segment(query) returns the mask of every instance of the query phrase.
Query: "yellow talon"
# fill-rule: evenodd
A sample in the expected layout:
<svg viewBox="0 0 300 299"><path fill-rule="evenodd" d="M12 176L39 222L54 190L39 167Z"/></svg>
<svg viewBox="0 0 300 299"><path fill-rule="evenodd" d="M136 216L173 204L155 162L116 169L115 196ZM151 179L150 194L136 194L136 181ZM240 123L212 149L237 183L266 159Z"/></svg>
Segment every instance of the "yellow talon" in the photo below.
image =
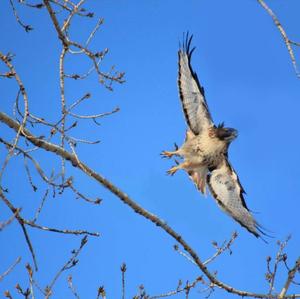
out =
<svg viewBox="0 0 300 299"><path fill-rule="evenodd" d="M176 166L173 167L167 171L167 174L170 175L174 175L179 168Z"/></svg>
<svg viewBox="0 0 300 299"><path fill-rule="evenodd" d="M163 151L162 153L161 151L161 156L166 158L170 158L176 153L168 151Z"/></svg>

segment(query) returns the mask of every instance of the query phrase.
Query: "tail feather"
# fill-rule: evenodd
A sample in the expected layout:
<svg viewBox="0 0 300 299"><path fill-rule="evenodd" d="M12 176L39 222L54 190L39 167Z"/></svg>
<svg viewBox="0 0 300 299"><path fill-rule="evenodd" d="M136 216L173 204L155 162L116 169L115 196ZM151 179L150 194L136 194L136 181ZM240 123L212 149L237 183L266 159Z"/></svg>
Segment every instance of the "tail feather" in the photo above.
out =
<svg viewBox="0 0 300 299"><path fill-rule="evenodd" d="M207 173L208 171L206 167L201 167L203 168L199 168L196 170L192 170L188 171L189 176L190 178L194 183L197 188L202 194L206 194L206 179Z"/></svg>

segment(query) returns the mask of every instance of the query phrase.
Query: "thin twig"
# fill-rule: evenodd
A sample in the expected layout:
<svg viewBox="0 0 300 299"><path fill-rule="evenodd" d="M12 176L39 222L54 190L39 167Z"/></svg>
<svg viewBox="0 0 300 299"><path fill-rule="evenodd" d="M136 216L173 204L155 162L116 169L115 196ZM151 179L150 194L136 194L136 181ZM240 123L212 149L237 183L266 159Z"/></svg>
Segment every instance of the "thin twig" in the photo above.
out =
<svg viewBox="0 0 300 299"><path fill-rule="evenodd" d="M184 287L181 287L181 281L179 281L179 284L176 290L169 291L169 292L157 295L151 296L150 295L149 299L156 299L170 297L176 295L180 293L189 291L191 289L195 288L196 285L203 280L202 277L197 277L192 283L188 283L188 281Z"/></svg>
<svg viewBox="0 0 300 299"><path fill-rule="evenodd" d="M20 209L18 209L9 219L3 222L0 222L0 232L6 227L13 222L13 220L17 217L15 216L19 213Z"/></svg>
<svg viewBox="0 0 300 299"><path fill-rule="evenodd" d="M102 118L102 117L110 115L120 111L120 109L121 108L117 107L115 109L109 112L102 113L98 114L90 115L79 115L71 112L67 113L76 118L83 119L93 119Z"/></svg>
<svg viewBox="0 0 300 299"><path fill-rule="evenodd" d="M77 196L77 198L81 198L90 203L98 205L102 202L102 199L98 198L97 197L94 201L94 199L89 198L83 194L78 191L74 186L72 182L72 181L68 180L70 181L66 181L68 182L68 185L71 189Z"/></svg>
<svg viewBox="0 0 300 299"><path fill-rule="evenodd" d="M18 15L17 11L12 0L9 0L11 7L13 11L14 17L15 15L16 20L26 32L28 32L34 29L29 25L26 25L23 23Z"/></svg>
<svg viewBox="0 0 300 299"><path fill-rule="evenodd" d="M67 281L68 279L68 286L74 296L78 299L80 299L80 298L73 284L73 282L72 275L69 275Z"/></svg>
<svg viewBox="0 0 300 299"><path fill-rule="evenodd" d="M272 18L275 25L278 29L283 39L286 46L291 59L294 70L298 78L300 78L300 74L298 69L296 60L293 49L292 50L291 44L298 46L299 46L299 43L293 42L289 39L283 27L279 21L279 20L275 14L269 6L262 0L257 0L258 2L266 11Z"/></svg>
<svg viewBox="0 0 300 299"><path fill-rule="evenodd" d="M21 260L21 257L18 257L14 263L2 274L0 276L0 283L3 279L3 278L9 274Z"/></svg>
<svg viewBox="0 0 300 299"><path fill-rule="evenodd" d="M49 187L47 190L46 188L46 191L43 197L42 198L41 202L38 208L32 221L32 223L35 223L37 220L44 206L44 204L48 196L49 191Z"/></svg>
<svg viewBox="0 0 300 299"><path fill-rule="evenodd" d="M0 176L0 184L2 183L1 182L4 171L8 164L10 159L11 159L14 149L17 145L18 143L19 137L24 128L26 124L29 113L28 96L22 81L11 63L11 56L9 55L4 55L1 51L0 53L0 58L4 63L10 71L10 72L15 79L18 85L24 100L24 116L20 125L13 143L13 147L11 149L8 153L4 162L1 169Z"/></svg>
<svg viewBox="0 0 300 299"><path fill-rule="evenodd" d="M62 273L67 270L77 265L78 262L77 257L83 248L87 243L88 239L86 235L81 241L80 246L77 250L73 250L72 252L72 256L70 258L56 274L50 283L46 288L46 295L45 299L47 299L51 296L53 288L56 282Z"/></svg>
<svg viewBox="0 0 300 299"><path fill-rule="evenodd" d="M125 273L127 269L126 265L127 264L123 263L120 269L122 274L122 299L125 299Z"/></svg>
<svg viewBox="0 0 300 299"><path fill-rule="evenodd" d="M28 225L31 227L46 231L52 232L65 234L82 235L89 235L97 237L98 237L101 235L97 232L91 232L84 230L76 230L62 229L52 228L40 225L37 224L31 221L24 219L23 220L24 224Z"/></svg>
<svg viewBox="0 0 300 299"><path fill-rule="evenodd" d="M289 289L290 285L292 282L294 278L296 273L300 268L300 257L298 257L297 261L295 263L294 267L289 271L287 280L286 281L283 288L282 289L278 298L281 299L285 298L287 290Z"/></svg>
<svg viewBox="0 0 300 299"><path fill-rule="evenodd" d="M197 266L197 264L194 260L193 258L192 258L184 252L179 249L178 245L174 245L174 247L175 251L176 251L190 262L195 265Z"/></svg>
<svg viewBox="0 0 300 299"><path fill-rule="evenodd" d="M214 255L213 255L204 262L203 263L205 266L213 261L220 255L225 251L228 250L230 254L232 253L231 248L232 243L234 242L237 237L237 233L235 231L232 235L231 239L227 242L228 241L224 241L222 245L219 248L216 242L213 242L213 245L216 249L216 251Z"/></svg>
<svg viewBox="0 0 300 299"><path fill-rule="evenodd" d="M105 19L101 18L99 19L98 19L97 23L94 29L93 29L86 42L85 47L88 47L91 41L100 27L104 22L104 20Z"/></svg>
<svg viewBox="0 0 300 299"><path fill-rule="evenodd" d="M19 223L21 227L27 244L33 260L35 266L36 272L38 269L35 253L30 239L24 223L24 220L20 215L18 211L7 198L4 194L0 188L0 196L3 201L6 205L12 212L12 213L16 215L17 216L15 216Z"/></svg>
<svg viewBox="0 0 300 299"><path fill-rule="evenodd" d="M273 294L272 293L274 290L275 279L277 275L277 272L279 264L286 261L286 254L283 253L283 252L289 241L291 237L289 236L288 236L285 241L282 242L278 241L277 243L279 247L278 251L275 258L273 270L270 269L270 263L271 259L269 256L267 259L267 267L268 271L266 276L268 281L269 281L269 294Z"/></svg>

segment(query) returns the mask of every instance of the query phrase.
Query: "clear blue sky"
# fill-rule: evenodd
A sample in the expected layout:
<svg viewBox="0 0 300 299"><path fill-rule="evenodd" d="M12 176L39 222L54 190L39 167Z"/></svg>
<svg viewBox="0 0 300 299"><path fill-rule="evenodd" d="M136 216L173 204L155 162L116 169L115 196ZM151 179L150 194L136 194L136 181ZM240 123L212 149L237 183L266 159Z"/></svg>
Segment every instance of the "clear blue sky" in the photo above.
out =
<svg viewBox="0 0 300 299"><path fill-rule="evenodd" d="M97 146L81 145L77 149L82 160L116 184L146 209L161 217L188 241L204 260L214 253L211 241L223 242L235 229L239 236L233 247L233 255L226 253L210 266L211 271L218 270L218 278L236 288L257 292L266 292L268 288L264 275L266 268L266 256L276 254L276 240L293 234L288 249L290 263L299 255L300 239L299 227L300 147L299 131L300 83L293 70L286 48L278 31L268 15L255 0L205 1L113 1L91 1L85 5L106 21L92 44L93 49L110 48L102 67L107 69L114 64L118 70L126 72L126 84L115 85L114 92L109 92L97 84L96 78L92 77L84 83L67 85L67 102L71 103L88 91L94 96L77 111L85 114L105 112L119 105L121 112L102 120L100 128L84 120L72 134L76 137L102 141ZM75 176L75 187L89 196L103 198L103 202L98 208L76 199L70 191L60 198L49 199L39 220L40 224L72 229L86 229L100 232L101 238L90 238L77 267L71 270L74 284L82 298L95 298L99 284L105 286L108 298L121 298L121 276L119 268L122 262L126 262L128 269L126 275L127 298L132 298L141 283L151 296L175 289L179 279L191 281L201 274L198 269L173 250L174 241L161 230L132 211L106 190L72 168L68 166L69 175ZM231 145L229 156L247 193L246 200L250 209L257 212L255 216L262 225L272 231L275 237L267 244L255 238L219 210L211 196L202 197L183 171L170 178L164 174L173 162L160 159L159 152L172 148L174 141L181 145L186 127L178 97L177 84L177 52L182 33L187 30L194 34L193 44L197 47L192 63L206 91L207 101L214 119L238 130L240 135ZM38 115L53 120L58 118L59 104L58 67L59 43L45 10L18 10L23 21L32 25L35 29L28 34L16 23L7 1L0 2L1 51L15 53L14 63L27 88L31 110ZM35 278L44 288L68 258L71 250L79 245L80 238L54 234L29 229L40 269ZM0 295L8 288L15 295L14 286L18 281L23 286L27 284L25 264L32 261L19 226L15 223L0 233L1 251L0 274L19 256L23 256L22 263L0 285ZM32 217L46 186L33 193L26 179L21 159L14 159L9 166L3 183L10 189L9 197L17 207L23 207L23 216ZM278 16L293 41L300 38L299 1L276 0L269 3ZM0 79L1 111L11 114L16 92L11 81ZM71 33L82 41L88 36L94 21L84 19ZM53 298L72 298L64 274L56 286ZM41 152L35 156L48 171L60 162L48 153ZM85 59L76 64L70 63L66 66L73 71L84 67ZM0 222L10 215L8 209L1 203ZM13 136L0 124L0 136L9 139ZM217 290L213 298L232 298ZM202 296L197 288L189 298L198 298ZM5 150L1 145L0 160L5 160ZM285 276L279 276L278 287L282 287ZM39 177L34 175L35 183L42 186ZM185 298L183 293L176 298Z"/></svg>

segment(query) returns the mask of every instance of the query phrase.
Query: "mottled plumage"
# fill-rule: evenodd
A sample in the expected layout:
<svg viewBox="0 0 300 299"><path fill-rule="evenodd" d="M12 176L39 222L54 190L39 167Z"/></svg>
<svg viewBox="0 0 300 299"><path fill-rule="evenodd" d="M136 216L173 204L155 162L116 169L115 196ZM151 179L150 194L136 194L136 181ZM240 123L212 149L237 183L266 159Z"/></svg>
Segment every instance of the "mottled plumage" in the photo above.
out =
<svg viewBox="0 0 300 299"><path fill-rule="evenodd" d="M237 136L237 130L230 128L226 128L223 123L218 126L214 125L211 115L208 108L204 93L204 89L201 85L196 74L193 70L191 64L191 57L195 48L191 48L192 37L186 36L183 45L178 52L178 68L179 66L178 79L179 93L185 117L188 127L184 144L179 148L174 151L163 151L162 155L169 158L175 155L184 158L183 162L171 168L167 173L173 175L177 170L182 169L186 171L197 187L203 193L205 193L207 184L212 195L215 199L217 203L224 211L257 237L263 232L246 205L243 195L244 191L235 172L228 161L228 148L230 144Z"/></svg>

